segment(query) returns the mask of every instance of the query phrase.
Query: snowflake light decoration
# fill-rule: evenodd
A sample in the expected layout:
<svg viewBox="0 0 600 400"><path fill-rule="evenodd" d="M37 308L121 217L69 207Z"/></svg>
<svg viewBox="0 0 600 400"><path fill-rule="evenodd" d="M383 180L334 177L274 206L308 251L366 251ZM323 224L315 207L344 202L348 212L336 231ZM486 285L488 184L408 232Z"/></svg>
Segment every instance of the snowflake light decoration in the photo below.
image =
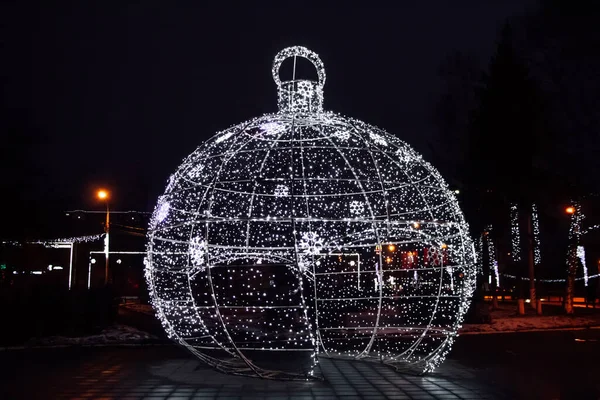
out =
<svg viewBox="0 0 600 400"><path fill-rule="evenodd" d="M300 241L299 246L302 252L310 254L317 255L322 251L323 247L323 239L319 237L319 235L313 232L306 232L302 234Z"/></svg>
<svg viewBox="0 0 600 400"><path fill-rule="evenodd" d="M187 157L172 177L154 215L163 215L163 204L169 204L168 215L161 223L150 225L145 268L152 303L168 335L203 360L221 371L270 378L305 379L313 376L320 354L381 362L430 372L444 359L456 337L472 295L476 273L474 247L457 200L437 171L404 142L377 127L323 110L323 88L326 76L320 57L304 47L290 47L276 55L272 70L278 91L278 113L263 115L220 132ZM306 58L316 67L318 80L280 80L279 69L284 59Z"/></svg>
<svg viewBox="0 0 600 400"><path fill-rule="evenodd" d="M364 211L364 203L354 200L356 201L351 201L349 205L350 213L353 215L359 215L363 213Z"/></svg>
<svg viewBox="0 0 600 400"><path fill-rule="evenodd" d="M261 125L260 127L261 131L264 135L271 136L275 136L280 133L284 132L287 128L282 124L275 122L268 122L266 123Z"/></svg>
<svg viewBox="0 0 600 400"><path fill-rule="evenodd" d="M189 252L192 265L197 266L204 266L206 262L206 242L199 237L195 237L190 243L190 248Z"/></svg>
<svg viewBox="0 0 600 400"><path fill-rule="evenodd" d="M165 200L163 195L159 200L150 221L151 229L155 229L157 225L165 220L169 214L170 206L169 202Z"/></svg>
<svg viewBox="0 0 600 400"><path fill-rule="evenodd" d="M204 165L202 164L198 164L194 166L188 171L188 177L192 179L199 178L201 175L204 169Z"/></svg>
<svg viewBox="0 0 600 400"><path fill-rule="evenodd" d="M341 140L347 141L350 137L350 133L347 131L335 131L333 134L333 136Z"/></svg>
<svg viewBox="0 0 600 400"><path fill-rule="evenodd" d="M170 206L168 202L163 202L158 209L157 214L157 220L158 222L162 222L167 216L169 211Z"/></svg>
<svg viewBox="0 0 600 400"><path fill-rule="evenodd" d="M277 185L275 189L274 194L277 197L285 197L289 195L289 190L288 186L284 185Z"/></svg>
<svg viewBox="0 0 600 400"><path fill-rule="evenodd" d="M379 134L373 132L369 132L369 135L372 140L377 144L383 146L387 146L387 141Z"/></svg>

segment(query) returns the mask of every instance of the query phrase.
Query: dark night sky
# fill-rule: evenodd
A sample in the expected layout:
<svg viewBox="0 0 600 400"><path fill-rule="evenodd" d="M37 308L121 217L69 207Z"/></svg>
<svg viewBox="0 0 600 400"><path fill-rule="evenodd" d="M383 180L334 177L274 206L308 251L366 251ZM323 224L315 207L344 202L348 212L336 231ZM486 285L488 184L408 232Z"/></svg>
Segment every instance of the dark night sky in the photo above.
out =
<svg viewBox="0 0 600 400"><path fill-rule="evenodd" d="M3 58L0 67L4 97L1 117L3 201L10 210L2 229L37 229L49 214L62 210L101 208L93 199L93 187L106 186L113 190L115 208L148 210L183 157L217 131L265 112L276 112L276 93L270 70L274 54L285 46L303 45L317 52L323 59L328 77L325 89L325 108L378 125L406 140L427 156L425 143L436 135L431 116L442 86L436 70L445 56L453 50L472 52L487 66L500 25L511 15L521 14L529 3L521 0L477 1L439 1L399 2L395 7L323 7L309 10L300 6L274 8L266 7L201 6L199 2L142 2L110 7L103 2L74 2L52 7L23 2L2 5L1 14Z"/></svg>

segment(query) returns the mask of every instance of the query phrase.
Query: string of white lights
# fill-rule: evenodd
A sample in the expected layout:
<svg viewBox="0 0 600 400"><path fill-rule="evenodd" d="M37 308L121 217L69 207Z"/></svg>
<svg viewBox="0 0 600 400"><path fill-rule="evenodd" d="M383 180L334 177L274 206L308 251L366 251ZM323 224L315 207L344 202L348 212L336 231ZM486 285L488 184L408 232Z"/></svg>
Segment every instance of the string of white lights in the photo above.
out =
<svg viewBox="0 0 600 400"><path fill-rule="evenodd" d="M1 244L7 246L22 246L23 244L22 242L16 241L2 241Z"/></svg>
<svg viewBox="0 0 600 400"><path fill-rule="evenodd" d="M27 241L23 242L15 241L10 241L2 242L2 244L11 246L20 247L27 245L41 245L45 247L60 249L69 249L70 253L69 258L68 287L70 291L72 287L74 251L74 244L79 243L87 243L97 241L103 238L106 234L98 234L96 235L79 236L73 237L47 240ZM33 271L34 274L41 274L41 271Z"/></svg>
<svg viewBox="0 0 600 400"><path fill-rule="evenodd" d="M35 244L50 245L58 243L84 243L96 241L100 240L106 235L103 233L101 234L91 235L74 237L54 239L50 240L42 241L38 241L28 242L31 244Z"/></svg>
<svg viewBox="0 0 600 400"><path fill-rule="evenodd" d="M536 282L555 283L565 283L565 278L559 279L542 279L536 278L535 280ZM501 275L506 278L515 279L519 279L519 277L514 275L506 274L502 273ZM600 277L600 274L594 274L596 275L591 275L587 276L587 280L592 279L594 279ZM586 280L586 277L581 277L574 279L577 281ZM520 277L521 280L527 281L531 280L527 277Z"/></svg>
<svg viewBox="0 0 600 400"><path fill-rule="evenodd" d="M483 244L484 238L483 240L484 233L481 233L477 239L475 243L476 257L477 267L477 271L478 275L483 275L484 273L483 262Z"/></svg>
<svg viewBox="0 0 600 400"><path fill-rule="evenodd" d="M384 362L395 366L406 365L429 372L442 362L457 335L473 293L476 272L475 247L454 193L436 170L403 141L372 125L323 110L323 86L326 74L319 56L304 47L286 48L274 58L273 74L278 90L279 111L231 127L217 134L189 156L169 179L165 192L159 199L150 222L145 270L152 303L168 335L200 358L221 371L271 378L304 379L314 376L319 354ZM288 57L295 61L298 56L310 60L317 70L318 81L299 80L281 81L278 68ZM279 362L280 372L267 367L269 360Z"/></svg>
<svg viewBox="0 0 600 400"><path fill-rule="evenodd" d="M499 277L498 264L496 256L496 249L493 241L492 234L492 227L490 224L486 229L486 233L485 237L487 242L489 268L493 273L494 278L496 287L499 288L500 286L500 281ZM491 274L490 279L491 281Z"/></svg>
<svg viewBox="0 0 600 400"><path fill-rule="evenodd" d="M581 259L580 255L582 252L581 246L579 245L582 234L583 236L582 225L582 221L586 218L581 209L581 204L578 202L573 202L571 209L571 220L569 230L569 245L566 262L567 270L569 274L575 274L577 261ZM584 267L584 275L587 275L587 268L585 265L585 259L583 259ZM585 257L585 253L583 250L583 254ZM587 285L587 278L586 280L586 287Z"/></svg>
<svg viewBox="0 0 600 400"><path fill-rule="evenodd" d="M584 246L578 246L576 254L580 261L582 265L584 274L585 286L588 287L588 281L590 277L588 275L588 271ZM585 230L582 231L581 236L585 235L599 228L600 228L600 224L596 224L589 227ZM579 219L579 224L581 224L581 221L586 217L582 214L580 221ZM578 211L581 212L580 208Z"/></svg>
<svg viewBox="0 0 600 400"><path fill-rule="evenodd" d="M574 210L572 214L569 232L569 240L575 240L578 244L580 239L584 232L582 230L582 223L585 217L581 209L581 204L577 202L573 202L573 206L572 207Z"/></svg>
<svg viewBox="0 0 600 400"><path fill-rule="evenodd" d="M585 230L584 230L582 234L587 234L595 230L600 228L600 224L596 224L589 227Z"/></svg>
<svg viewBox="0 0 600 400"><path fill-rule="evenodd" d="M33 244L46 246L51 247L58 244L73 243L85 243L90 242L97 241L103 238L105 234L92 235L71 237L46 240L24 241L4 241L1 243L5 245L16 246L21 246L29 244L29 245Z"/></svg>
<svg viewBox="0 0 600 400"><path fill-rule="evenodd" d="M589 280L587 266L585 258L585 251L584 246L578 245L576 251L576 255L577 257L580 261L582 265L583 271L584 276L583 277L586 288L588 285L588 278Z"/></svg>
<svg viewBox="0 0 600 400"><path fill-rule="evenodd" d="M103 210L85 210L79 209L77 210L71 210L65 211L65 216L70 216L70 214L104 214L107 212ZM132 214L149 215L152 213L148 212L131 210L124 210L122 211L118 210L114 210L109 212L112 214Z"/></svg>
<svg viewBox="0 0 600 400"><path fill-rule="evenodd" d="M532 203L531 220L533 233L534 245L534 264L537 266L541 264L541 251L540 236L539 219L539 215L537 209L536 203Z"/></svg>
<svg viewBox="0 0 600 400"><path fill-rule="evenodd" d="M511 237L511 253L513 261L517 262L521 260L521 250L520 246L521 238L520 240L519 217L518 208L517 204L513 203L510 206Z"/></svg>

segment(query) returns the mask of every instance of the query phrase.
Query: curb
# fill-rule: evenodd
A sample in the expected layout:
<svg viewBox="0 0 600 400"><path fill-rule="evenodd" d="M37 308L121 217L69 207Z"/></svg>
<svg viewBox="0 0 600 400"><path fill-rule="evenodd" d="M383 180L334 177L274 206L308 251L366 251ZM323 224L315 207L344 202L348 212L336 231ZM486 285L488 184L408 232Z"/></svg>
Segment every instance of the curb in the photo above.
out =
<svg viewBox="0 0 600 400"><path fill-rule="evenodd" d="M600 329L600 326L595 325L593 326L574 327L552 328L537 328L517 330L501 331L464 332L459 331L458 336L472 335L500 334L515 333L541 332L566 331L573 331L593 329Z"/></svg>
<svg viewBox="0 0 600 400"><path fill-rule="evenodd" d="M0 351L26 350L31 349L45 349L68 348L80 348L103 347L141 347L164 346L172 346L177 344L174 342L166 342L162 343L113 343L91 344L75 344L49 345L27 346L23 345L19 346L6 346L0 347Z"/></svg>
<svg viewBox="0 0 600 400"><path fill-rule="evenodd" d="M10 351L34 349L46 349L69 348L81 348L104 347L142 347L165 346L177 346L177 343L169 341L162 341L164 342L150 343L112 343L90 344L73 344L51 345L25 346L26 345L16 346L4 346L0 347L0 352L5 351ZM540 329L542 328L534 329L513 330L505 331L494 331L472 332L459 332L457 336L478 335L505 334L523 333L544 332L569 331L594 330L600 329L600 325L593 325L595 326L573 327L554 328Z"/></svg>

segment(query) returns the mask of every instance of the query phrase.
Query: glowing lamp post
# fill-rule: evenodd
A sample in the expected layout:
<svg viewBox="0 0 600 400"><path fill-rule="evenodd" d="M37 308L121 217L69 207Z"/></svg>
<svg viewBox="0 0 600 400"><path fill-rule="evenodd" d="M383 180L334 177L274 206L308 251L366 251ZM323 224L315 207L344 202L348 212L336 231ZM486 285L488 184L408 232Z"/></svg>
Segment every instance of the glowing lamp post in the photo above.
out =
<svg viewBox="0 0 600 400"><path fill-rule="evenodd" d="M108 284L109 268L109 230L110 224L109 199L109 192L102 189L97 192L97 196L99 200L105 201L106 205L106 213L105 232L106 236L105 237L105 285Z"/></svg>
<svg viewBox="0 0 600 400"><path fill-rule="evenodd" d="M577 251L579 243L580 231L581 222L583 218L583 214L581 213L579 204L577 203L573 206L569 206L565 208L565 212L571 216L571 221L569 235L568 268L567 286L566 297L564 306L567 314L572 314L574 311L573 306L574 288L575 278L577 270L577 262L578 260Z"/></svg>
<svg viewBox="0 0 600 400"><path fill-rule="evenodd" d="M575 208L571 206L567 207L566 206L565 211L566 213L571 215L575 213Z"/></svg>

